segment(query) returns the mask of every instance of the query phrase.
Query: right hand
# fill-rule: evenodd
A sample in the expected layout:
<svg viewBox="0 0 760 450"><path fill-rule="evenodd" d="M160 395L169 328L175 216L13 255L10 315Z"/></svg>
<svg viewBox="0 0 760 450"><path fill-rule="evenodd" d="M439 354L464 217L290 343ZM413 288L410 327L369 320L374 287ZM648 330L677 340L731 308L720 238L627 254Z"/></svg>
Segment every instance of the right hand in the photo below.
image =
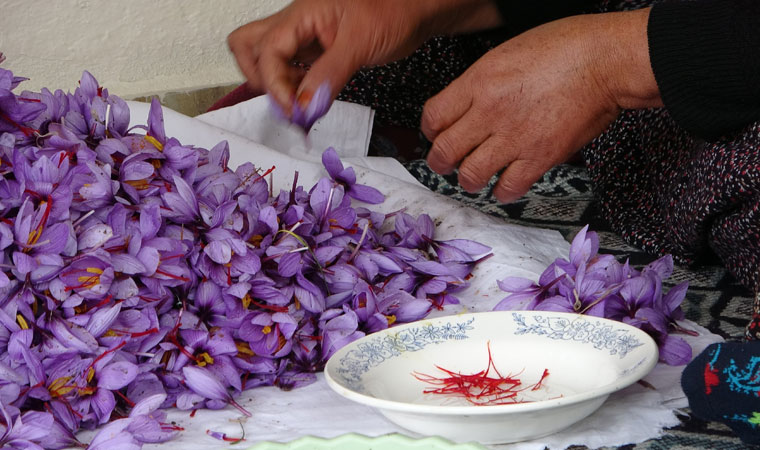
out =
<svg viewBox="0 0 760 450"><path fill-rule="evenodd" d="M497 8L488 0L296 0L281 11L267 18L249 23L235 30L228 38L228 44L249 84L255 90L268 92L289 116L293 99L305 106L321 84L328 82L333 99L360 67L383 64L408 56L426 40L436 34L479 30L499 25L501 21ZM293 63L312 65L308 72Z"/></svg>

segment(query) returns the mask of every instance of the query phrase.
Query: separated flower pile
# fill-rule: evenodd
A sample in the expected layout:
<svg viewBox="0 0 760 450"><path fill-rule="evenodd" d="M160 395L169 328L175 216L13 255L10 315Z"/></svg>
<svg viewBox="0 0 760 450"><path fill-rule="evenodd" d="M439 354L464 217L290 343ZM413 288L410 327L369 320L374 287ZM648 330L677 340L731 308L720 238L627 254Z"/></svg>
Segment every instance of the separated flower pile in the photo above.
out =
<svg viewBox="0 0 760 450"><path fill-rule="evenodd" d="M22 79L0 68L0 376L0 447L52 449L80 445L74 434L81 429L103 426L89 448L138 448L144 443L165 441L181 431L164 421L163 407L186 409L236 407L248 415L234 400L241 391L263 384L291 388L308 382L338 348L370 332L424 317L433 308L457 301L452 294L464 288L474 265L491 249L468 240L434 241L434 223L426 214L415 218L401 211L387 215L351 204L351 198L372 204L384 201L380 191L357 183L352 168L344 168L334 150L328 149L322 157L328 175L308 190L298 184L298 173L277 174L293 178L292 190L272 193L267 177L276 168L259 168L248 162L234 170L227 166L229 150L224 142L209 150L184 144L166 135L160 105L152 103L147 127L130 129L127 103L109 94L86 71L76 92L13 92Z"/></svg>
<svg viewBox="0 0 760 450"><path fill-rule="evenodd" d="M671 365L682 365L691 361L692 349L686 341L671 333L676 332L696 334L679 326L678 321L684 319L684 314L680 306L686 294L689 282L683 282L664 292L663 280L667 279L673 271L673 261L670 255L663 256L640 270L636 270L626 262L621 264L612 254L598 254L599 244L598 235L586 226L575 236L569 251L569 259L559 258L542 273L537 283L518 277L505 278L499 282L500 288L511 294L496 305L495 310L510 310L521 309L568 312L590 315L620 321L641 329L649 334L658 345L661 361Z"/></svg>

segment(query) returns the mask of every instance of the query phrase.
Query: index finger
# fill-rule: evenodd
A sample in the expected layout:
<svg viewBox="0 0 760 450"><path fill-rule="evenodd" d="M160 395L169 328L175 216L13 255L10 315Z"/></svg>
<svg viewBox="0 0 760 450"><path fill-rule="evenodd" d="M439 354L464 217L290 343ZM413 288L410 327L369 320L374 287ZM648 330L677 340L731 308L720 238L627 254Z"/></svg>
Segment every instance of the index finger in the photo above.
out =
<svg viewBox="0 0 760 450"><path fill-rule="evenodd" d="M316 34L311 27L306 27L300 24L284 23L271 30L263 39L257 67L264 87L275 100L279 104L288 112L295 95L297 86L295 82L298 70L291 64L300 49L310 47L316 38Z"/></svg>
<svg viewBox="0 0 760 450"><path fill-rule="evenodd" d="M241 26L229 34L227 38L227 43L230 50L232 52L241 71L247 80L249 85L256 90L262 89L260 76L257 68L258 60L258 53L256 47L266 30L265 21L254 22Z"/></svg>
<svg viewBox="0 0 760 450"><path fill-rule="evenodd" d="M470 108L472 104L472 94L467 83L460 78L456 79L439 93L427 100L423 108L423 112L421 122L421 130L428 140L432 142L437 138L439 134L446 130L461 118Z"/></svg>

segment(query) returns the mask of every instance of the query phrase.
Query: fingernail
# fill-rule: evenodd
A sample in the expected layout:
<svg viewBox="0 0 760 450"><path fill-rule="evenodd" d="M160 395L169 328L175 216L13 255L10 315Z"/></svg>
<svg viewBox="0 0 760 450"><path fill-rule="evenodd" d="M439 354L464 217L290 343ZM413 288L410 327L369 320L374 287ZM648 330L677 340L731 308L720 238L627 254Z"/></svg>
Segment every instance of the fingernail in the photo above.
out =
<svg viewBox="0 0 760 450"><path fill-rule="evenodd" d="M297 102L301 108L306 108L311 101L314 95L311 91L305 90L301 92L300 92L297 97Z"/></svg>

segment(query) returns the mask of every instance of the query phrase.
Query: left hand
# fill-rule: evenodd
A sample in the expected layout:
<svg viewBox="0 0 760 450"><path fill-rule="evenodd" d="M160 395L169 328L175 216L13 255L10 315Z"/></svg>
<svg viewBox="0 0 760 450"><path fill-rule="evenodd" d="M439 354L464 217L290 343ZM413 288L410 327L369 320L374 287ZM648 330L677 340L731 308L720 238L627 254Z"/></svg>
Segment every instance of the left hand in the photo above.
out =
<svg viewBox="0 0 760 450"><path fill-rule="evenodd" d="M630 12L575 16L549 23L530 30L506 42L485 55L449 86L425 104L422 120L422 131L433 143L427 162L433 171L446 174L459 167L459 183L466 190L472 192L482 189L494 174L506 166L494 190L494 195L500 202L510 202L518 199L550 168L567 160L584 145L597 136L615 119L621 108L657 107L662 104L649 60L646 27L649 9Z"/></svg>

